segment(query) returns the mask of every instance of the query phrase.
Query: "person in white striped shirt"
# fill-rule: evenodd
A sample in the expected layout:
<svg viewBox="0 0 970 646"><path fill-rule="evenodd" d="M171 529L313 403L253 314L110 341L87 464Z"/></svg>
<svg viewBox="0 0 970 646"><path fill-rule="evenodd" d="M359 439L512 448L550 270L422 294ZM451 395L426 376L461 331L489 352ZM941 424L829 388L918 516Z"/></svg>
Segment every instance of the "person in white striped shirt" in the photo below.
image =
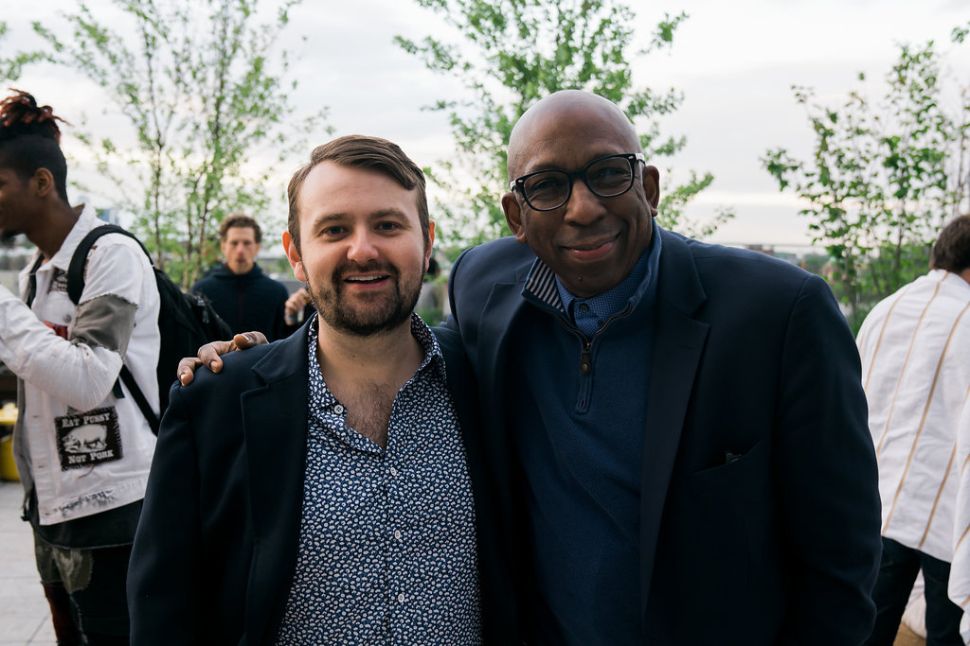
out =
<svg viewBox="0 0 970 646"><path fill-rule="evenodd" d="M882 504L883 553L879 575L873 595L879 613L868 645L892 644L916 575L922 569L925 581L927 644L964 644L970 633L970 548L967 536L970 525L970 361L970 214L957 217L943 229L932 249L930 271L879 303L864 321L857 340L862 360L863 382L869 405L869 424L877 454Z"/></svg>

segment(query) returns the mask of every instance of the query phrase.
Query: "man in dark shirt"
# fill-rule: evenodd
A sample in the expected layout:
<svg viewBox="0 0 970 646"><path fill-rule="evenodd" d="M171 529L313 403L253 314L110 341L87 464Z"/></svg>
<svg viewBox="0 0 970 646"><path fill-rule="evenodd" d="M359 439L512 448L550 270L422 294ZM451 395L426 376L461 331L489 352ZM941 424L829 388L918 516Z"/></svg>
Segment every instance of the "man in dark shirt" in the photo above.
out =
<svg viewBox="0 0 970 646"><path fill-rule="evenodd" d="M288 334L284 319L284 304L288 296L285 286L265 275L255 261L259 250L262 237L260 227L254 219L244 214L230 214L220 224L220 247L225 261L193 285L192 290L202 294L208 298L217 312L235 333L252 330L257 330L265 334L269 342L284 337Z"/></svg>

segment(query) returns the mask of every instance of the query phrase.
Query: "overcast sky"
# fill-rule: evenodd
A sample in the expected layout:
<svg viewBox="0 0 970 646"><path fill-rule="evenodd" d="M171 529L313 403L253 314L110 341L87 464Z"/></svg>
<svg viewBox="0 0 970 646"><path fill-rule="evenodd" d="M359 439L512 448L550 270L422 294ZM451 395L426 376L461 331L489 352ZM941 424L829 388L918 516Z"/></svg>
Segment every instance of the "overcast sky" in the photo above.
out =
<svg viewBox="0 0 970 646"><path fill-rule="evenodd" d="M948 41L952 27L970 22L970 0L695 0L679 2L637 3L639 43L645 44L662 14L686 11L691 17L679 28L672 51L634 60L636 83L657 88L675 86L686 94L682 109L664 122L665 132L685 135L689 144L672 164L675 175L692 170L713 172L716 183L690 207L687 214L704 217L717 206L733 207L738 215L712 238L721 242L793 244L808 243L808 234L793 197L779 193L771 177L761 169L758 158L770 147L784 146L803 157L809 152L812 140L804 112L795 104L790 89L791 84L814 86L819 98L837 105L856 84L857 73L864 70L871 79L882 79L896 57L896 43L937 40L954 75L970 80L970 44L955 49ZM295 105L307 110L323 105L330 106L330 122L337 134L360 133L379 135L397 141L421 165L431 165L450 154L452 143L445 116L420 109L437 99L457 98L462 90L456 82L433 75L390 42L395 33L418 39L429 33L448 34L439 18L405 0L309 0L296 10L285 39L296 44L302 34L308 37L295 68L302 85L294 96ZM46 67L31 69L16 83L67 118L84 111L90 117L99 111L101 97L97 89L74 75ZM0 1L14 10L1 12L11 31L1 45L5 53L34 44L28 22L37 16L11 0ZM90 1L97 15L111 16L109 0ZM44 11L71 8L73 1L44 2ZM65 144L77 159L81 153L67 137ZM114 125L95 116L92 123L101 128ZM280 169L281 184L293 169Z"/></svg>

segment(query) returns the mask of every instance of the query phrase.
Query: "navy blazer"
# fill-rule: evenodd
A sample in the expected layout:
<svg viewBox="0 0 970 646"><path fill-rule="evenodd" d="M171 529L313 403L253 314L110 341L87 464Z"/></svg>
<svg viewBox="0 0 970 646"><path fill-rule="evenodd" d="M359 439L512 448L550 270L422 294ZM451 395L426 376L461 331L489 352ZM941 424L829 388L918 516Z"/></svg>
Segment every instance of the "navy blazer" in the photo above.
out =
<svg viewBox="0 0 970 646"><path fill-rule="evenodd" d="M655 319L656 338L649 382L640 500L640 570L643 641L648 644L858 644L868 636L876 613L870 597L880 558L880 514L875 457L867 425L867 405L861 385L859 359L851 333L826 284L820 278L765 255L701 243L655 228L663 236ZM517 460L509 435L516 429L503 392L517 366L505 349L517 330L516 320L528 305L520 293L535 257L528 247L508 237L467 251L453 266L450 289L453 320L478 380L483 419L481 455L497 514L499 544L493 547L509 583L496 611L508 628L503 638L543 641L529 630L535 605Z"/></svg>
<svg viewBox="0 0 970 646"><path fill-rule="evenodd" d="M132 644L272 644L285 607L297 559L305 472L308 390L307 322L301 330L284 340L228 355L221 375L200 369L191 387L172 386L170 405L163 419L129 569L128 588ZM484 479L477 453L475 388L455 333L435 329L446 363L446 371L461 426L475 501L479 544L496 545L488 495L480 490ZM488 558L495 552L487 547L479 553L485 631L492 630L490 621L492 569Z"/></svg>

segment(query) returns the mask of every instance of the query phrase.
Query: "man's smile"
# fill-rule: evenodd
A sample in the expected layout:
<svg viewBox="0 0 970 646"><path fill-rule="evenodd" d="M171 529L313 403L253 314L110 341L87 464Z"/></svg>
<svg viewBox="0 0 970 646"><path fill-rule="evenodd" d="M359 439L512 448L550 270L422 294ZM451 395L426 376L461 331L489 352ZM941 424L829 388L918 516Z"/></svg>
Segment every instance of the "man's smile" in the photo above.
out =
<svg viewBox="0 0 970 646"><path fill-rule="evenodd" d="M343 283L351 285L355 288L363 290L370 289L375 289L383 286L387 284L391 281L392 276L388 273L358 274L346 274L342 279Z"/></svg>
<svg viewBox="0 0 970 646"><path fill-rule="evenodd" d="M581 241L568 244L560 245L560 248L564 250L568 256L576 260L584 262L589 262L599 260L612 252L620 235L616 234L611 236L598 238L588 241Z"/></svg>

